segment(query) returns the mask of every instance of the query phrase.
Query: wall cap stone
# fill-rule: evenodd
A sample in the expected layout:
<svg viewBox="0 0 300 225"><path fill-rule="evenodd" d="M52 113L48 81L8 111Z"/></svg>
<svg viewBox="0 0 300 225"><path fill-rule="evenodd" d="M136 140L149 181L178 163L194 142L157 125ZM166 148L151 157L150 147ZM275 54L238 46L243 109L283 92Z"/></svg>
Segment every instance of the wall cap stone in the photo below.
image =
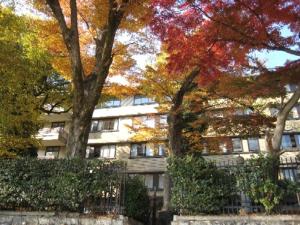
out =
<svg viewBox="0 0 300 225"><path fill-rule="evenodd" d="M241 216L233 215L207 216L182 216L174 215L173 220L174 221L233 221L231 220L238 221L300 221L300 215L251 215Z"/></svg>

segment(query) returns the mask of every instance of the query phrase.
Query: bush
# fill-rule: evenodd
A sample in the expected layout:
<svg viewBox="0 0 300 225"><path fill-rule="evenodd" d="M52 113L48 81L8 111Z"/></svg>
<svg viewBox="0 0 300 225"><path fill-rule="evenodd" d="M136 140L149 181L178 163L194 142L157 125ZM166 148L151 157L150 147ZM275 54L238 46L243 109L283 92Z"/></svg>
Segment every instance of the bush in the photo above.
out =
<svg viewBox="0 0 300 225"><path fill-rule="evenodd" d="M279 204L287 197L291 195L295 194L299 191L299 187L297 183L291 181L287 181L278 180L279 164L279 158L269 155L265 156L261 154L258 157L252 158L246 161L245 165L240 166L235 172L237 180L238 189L243 192L254 202L262 205L265 210L267 214L269 214L274 211Z"/></svg>
<svg viewBox="0 0 300 225"><path fill-rule="evenodd" d="M221 169L217 169L215 165L211 162L207 162L203 158L195 156L187 156L183 157L174 157L169 159L169 163L168 170L173 181L172 196L171 200L172 204L176 210L183 209L182 213L190 214L205 213L220 213L222 207L226 205L232 197L232 193L236 193L235 188L236 185L234 177L230 175L228 171Z"/></svg>
<svg viewBox="0 0 300 225"><path fill-rule="evenodd" d="M86 201L95 202L104 191L109 191L109 188L114 187L119 183L121 178L119 173L112 171L111 168L120 168L123 164L120 162L109 162L97 160L66 159L52 160L41 160L26 158L22 159L0 159L0 209L21 210L40 210L49 211L58 210L75 211L79 212L83 210L83 205Z"/></svg>
<svg viewBox="0 0 300 225"><path fill-rule="evenodd" d="M150 202L149 197L147 193L147 189L144 185L144 183L140 177L136 176L132 178L130 178L126 181L125 202L125 212L126 216L131 217L139 221L146 223L148 222L150 214Z"/></svg>

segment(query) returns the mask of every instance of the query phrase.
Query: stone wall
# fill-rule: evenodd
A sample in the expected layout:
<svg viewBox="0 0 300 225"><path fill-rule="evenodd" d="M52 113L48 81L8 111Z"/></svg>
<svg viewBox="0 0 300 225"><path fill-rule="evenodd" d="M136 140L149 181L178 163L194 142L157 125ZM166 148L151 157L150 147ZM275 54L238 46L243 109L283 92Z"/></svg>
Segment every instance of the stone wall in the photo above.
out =
<svg viewBox="0 0 300 225"><path fill-rule="evenodd" d="M43 212L18 212L4 211L0 211L0 225L143 225L136 221L129 219L126 217L118 215L119 216L96 216L84 215L76 213L65 213Z"/></svg>
<svg viewBox="0 0 300 225"><path fill-rule="evenodd" d="M256 215L252 215L250 216L175 216L171 224L172 225L300 225L300 215L274 215L270 216Z"/></svg>

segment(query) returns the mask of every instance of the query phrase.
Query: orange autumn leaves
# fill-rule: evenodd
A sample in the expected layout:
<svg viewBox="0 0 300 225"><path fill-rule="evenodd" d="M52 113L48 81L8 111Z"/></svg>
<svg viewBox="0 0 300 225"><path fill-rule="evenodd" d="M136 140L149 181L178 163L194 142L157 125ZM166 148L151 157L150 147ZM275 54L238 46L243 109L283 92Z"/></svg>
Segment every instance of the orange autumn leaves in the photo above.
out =
<svg viewBox="0 0 300 225"><path fill-rule="evenodd" d="M89 1L77 0L78 14L78 24L81 55L85 76L89 76L93 70L96 62L95 57L95 43L94 38L102 34L101 32L105 31L108 19L109 7L109 0L91 0ZM67 50L63 41L60 30L56 21L52 17L51 10L46 6L46 2L43 0L29 0L39 11L45 14L41 19L37 21L39 28L39 36L51 55L54 68L64 76L70 79L71 77L71 67ZM151 12L148 6L148 1L130 1L126 5L124 18L121 23L120 27L119 34L126 32L131 33L138 33L147 24L151 17ZM132 57L132 51L127 44L122 42L122 39L118 39L118 35L114 44L113 55L113 62L109 72L110 76L115 75L121 75L135 65L135 61ZM68 27L70 23L70 14L69 1L65 0L59 0L64 14ZM122 4L120 0L116 7Z"/></svg>

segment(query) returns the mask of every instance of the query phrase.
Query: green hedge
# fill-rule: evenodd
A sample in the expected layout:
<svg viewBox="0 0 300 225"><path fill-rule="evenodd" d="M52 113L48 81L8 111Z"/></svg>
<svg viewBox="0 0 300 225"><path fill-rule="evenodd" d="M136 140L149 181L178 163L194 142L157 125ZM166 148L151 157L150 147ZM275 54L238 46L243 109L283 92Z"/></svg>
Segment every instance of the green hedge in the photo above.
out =
<svg viewBox="0 0 300 225"><path fill-rule="evenodd" d="M177 210L184 210L180 213L188 214L209 213L207 214L218 213L221 211L222 207L226 205L236 192L235 189L236 183L235 179L228 171L221 169L217 169L213 163L205 161L202 157L191 156L189 155L184 157L174 157L169 159L169 163L168 170L173 182L171 200L173 207Z"/></svg>
<svg viewBox="0 0 300 225"><path fill-rule="evenodd" d="M79 212L83 210L83 204L87 201L90 203L97 200L97 199L103 191L109 191L110 187L120 182L121 174L116 172L115 169L122 168L123 162L111 162L96 160L65 159L53 160L21 159L0 159L0 209L21 210L36 210L51 211L55 210L64 211L75 211Z"/></svg>
<svg viewBox="0 0 300 225"><path fill-rule="evenodd" d="M139 221L146 223L148 222L150 214L150 200L148 195L148 191L144 184L144 183L140 176L136 176L131 178L129 177L126 183L125 198L125 214L129 217L131 217Z"/></svg>

